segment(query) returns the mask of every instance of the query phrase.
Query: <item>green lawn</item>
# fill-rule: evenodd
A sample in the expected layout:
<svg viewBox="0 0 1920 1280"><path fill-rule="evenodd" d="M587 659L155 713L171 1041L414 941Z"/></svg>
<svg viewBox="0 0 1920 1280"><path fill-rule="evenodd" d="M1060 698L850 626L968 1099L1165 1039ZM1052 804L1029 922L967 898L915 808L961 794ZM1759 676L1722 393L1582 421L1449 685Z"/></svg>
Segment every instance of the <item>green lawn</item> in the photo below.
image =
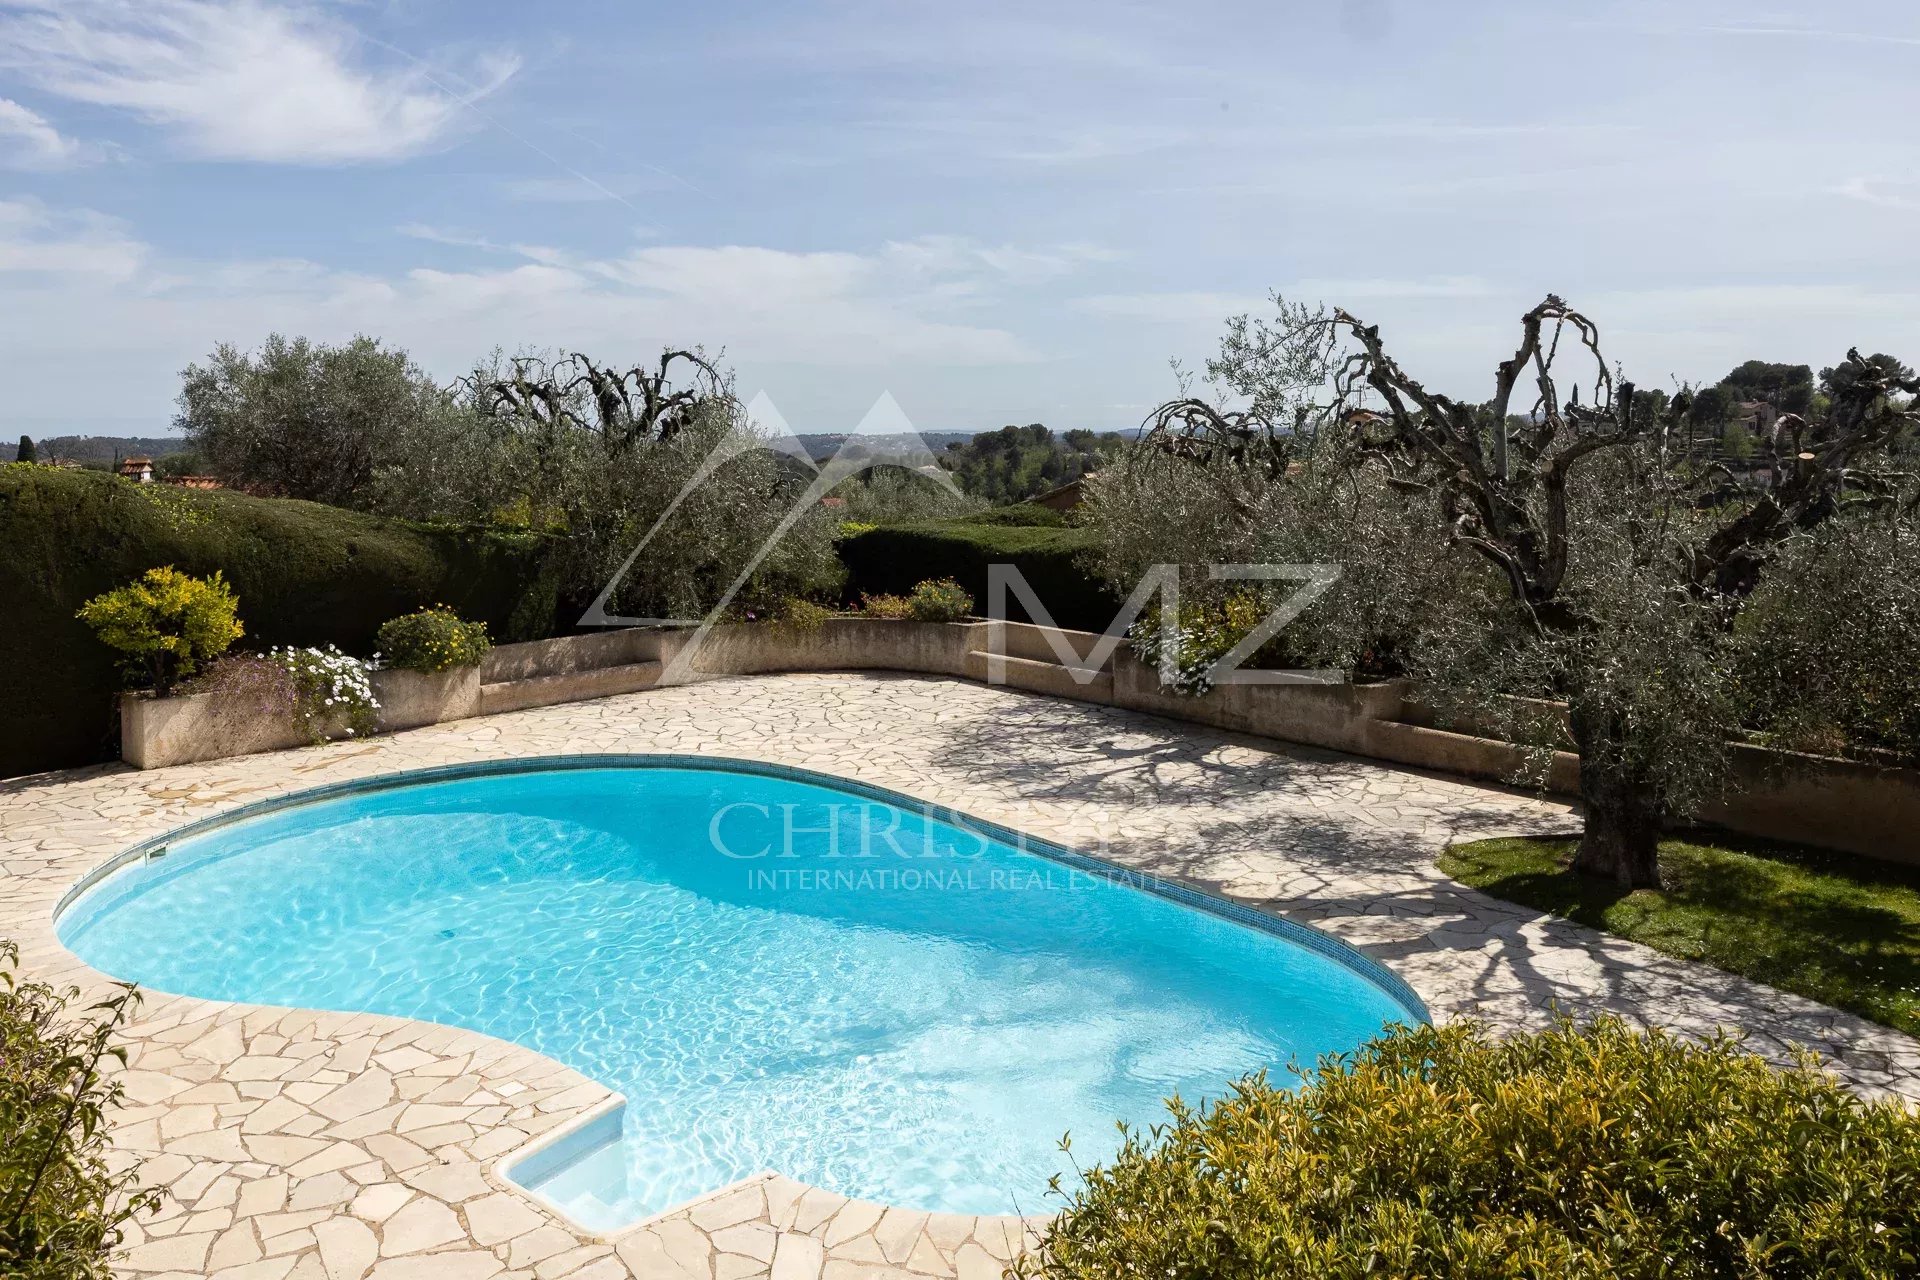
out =
<svg viewBox="0 0 1920 1280"><path fill-rule="evenodd" d="M1573 840L1497 839L1453 846L1439 861L1442 871L1485 892L1644 943L1664 953L1705 963L1863 1015L1910 1034L1920 1035L1920 871L1842 855L1728 837L1697 835L1663 841L1659 855L1666 889L1627 892L1610 882L1573 874L1568 867Z"/></svg>

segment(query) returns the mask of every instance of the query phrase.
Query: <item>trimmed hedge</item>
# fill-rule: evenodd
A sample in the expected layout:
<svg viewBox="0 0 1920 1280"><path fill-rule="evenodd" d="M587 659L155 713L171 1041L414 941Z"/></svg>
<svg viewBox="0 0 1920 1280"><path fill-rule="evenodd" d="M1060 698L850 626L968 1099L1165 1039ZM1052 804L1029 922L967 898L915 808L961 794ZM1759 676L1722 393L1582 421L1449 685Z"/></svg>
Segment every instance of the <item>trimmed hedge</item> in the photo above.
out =
<svg viewBox="0 0 1920 1280"><path fill-rule="evenodd" d="M1082 557L1095 546L1096 536L1092 531L1062 525L1056 512L1028 506L990 510L970 517L875 528L842 540L836 548L848 571L848 600L867 595L907 595L924 579L953 578L973 597L979 610L989 608L988 565L1010 563L1020 571L1058 626L1099 632L1112 622L1120 601L1081 565ZM1009 592L1008 617L1035 622Z"/></svg>
<svg viewBox="0 0 1920 1280"><path fill-rule="evenodd" d="M116 656L74 614L85 601L164 564L198 576L220 570L239 596L243 649L334 644L350 652L371 653L383 621L441 601L507 640L553 635L560 620L559 577L548 565L549 539L535 535L417 525L302 501L135 483L102 473L26 465L0 465L0 673L0 777L111 759L117 753Z"/></svg>
<svg viewBox="0 0 1920 1280"><path fill-rule="evenodd" d="M1116 1157L1089 1172L1018 1274L1043 1280L1370 1280L1374 1277L1539 1277L1560 1280L1661 1277L1677 1280L1920 1276L1920 1114L1901 1101L1866 1102L1811 1066L1779 1070L1724 1037L1699 1045L1608 1019L1497 1039L1472 1023L1399 1029L1348 1057L1328 1058L1295 1090L1252 1079L1201 1109L1173 1100L1166 1124L1129 1131Z"/></svg>

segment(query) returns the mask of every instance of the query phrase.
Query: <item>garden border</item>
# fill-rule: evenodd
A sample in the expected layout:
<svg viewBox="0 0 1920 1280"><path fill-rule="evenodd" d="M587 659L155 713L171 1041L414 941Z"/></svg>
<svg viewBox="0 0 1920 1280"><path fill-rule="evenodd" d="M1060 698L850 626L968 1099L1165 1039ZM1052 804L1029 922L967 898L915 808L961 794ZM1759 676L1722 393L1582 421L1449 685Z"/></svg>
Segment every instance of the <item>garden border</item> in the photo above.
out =
<svg viewBox="0 0 1920 1280"><path fill-rule="evenodd" d="M1173 719L1498 783L1511 783L1527 760L1523 749L1504 741L1436 727L1403 680L1371 684L1227 684L1197 698L1162 690L1155 672L1122 647L1099 667L1062 662L1063 651L1078 661L1101 638L1093 634L1003 621L927 623L844 616L807 630L773 623L627 629L498 646L476 667L429 675L396 671L374 672L382 730L407 728L484 714L745 675L809 671L885 670L950 676L1150 713ZM1700 819L1736 832L1920 865L1920 771L1737 744L1733 751L1734 792L1702 812ZM163 700L128 694L122 700L122 759L142 769L303 745L307 738L294 729L218 707L210 694ZM1545 791L1578 794L1578 756L1556 751L1549 763Z"/></svg>

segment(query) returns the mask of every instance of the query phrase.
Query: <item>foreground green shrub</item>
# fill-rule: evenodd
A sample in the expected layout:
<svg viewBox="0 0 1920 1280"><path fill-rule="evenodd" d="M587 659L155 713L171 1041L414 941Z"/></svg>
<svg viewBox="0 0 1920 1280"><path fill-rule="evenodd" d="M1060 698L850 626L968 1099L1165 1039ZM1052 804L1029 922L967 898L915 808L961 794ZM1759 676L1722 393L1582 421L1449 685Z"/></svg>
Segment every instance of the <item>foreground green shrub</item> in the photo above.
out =
<svg viewBox="0 0 1920 1280"><path fill-rule="evenodd" d="M462 620L454 610L444 604L394 618L383 624L378 631L379 650L389 666L423 672L440 672L459 667L477 666L492 646L485 623Z"/></svg>
<svg viewBox="0 0 1920 1280"><path fill-rule="evenodd" d="M974 608L974 599L959 583L949 578L922 581L917 584L907 600L908 615L915 620L925 622L951 622L969 616Z"/></svg>
<svg viewBox="0 0 1920 1280"><path fill-rule="evenodd" d="M138 1189L132 1170L117 1170L108 1160L106 1119L122 1098L120 1086L105 1079L102 1069L110 1058L124 1065L126 1052L111 1040L137 999L131 987L73 1017L66 1010L78 992L18 981L15 971L17 948L10 942L0 942L0 1275L31 1280L106 1280L112 1273L108 1260L122 1241L125 1222L156 1204L157 1193Z"/></svg>
<svg viewBox="0 0 1920 1280"><path fill-rule="evenodd" d="M75 615L92 627L102 641L122 654L122 667L130 683L166 695L181 678L192 675L201 664L222 654L244 631L237 617L238 601L218 570L205 579L195 578L169 566L150 569L137 581L92 598Z"/></svg>
<svg viewBox="0 0 1920 1280"><path fill-rule="evenodd" d="M1920 1275L1920 1115L1899 1102L1866 1103L1811 1066L1779 1071L1724 1038L1701 1046L1608 1020L1497 1040L1470 1024L1398 1030L1351 1057L1326 1059L1310 1083L1287 1093L1254 1078L1204 1110L1173 1101L1170 1124L1130 1133L1110 1164L1092 1169L1021 1272L1054 1280L1137 1277L1239 1280L1339 1277L1884 1277Z"/></svg>

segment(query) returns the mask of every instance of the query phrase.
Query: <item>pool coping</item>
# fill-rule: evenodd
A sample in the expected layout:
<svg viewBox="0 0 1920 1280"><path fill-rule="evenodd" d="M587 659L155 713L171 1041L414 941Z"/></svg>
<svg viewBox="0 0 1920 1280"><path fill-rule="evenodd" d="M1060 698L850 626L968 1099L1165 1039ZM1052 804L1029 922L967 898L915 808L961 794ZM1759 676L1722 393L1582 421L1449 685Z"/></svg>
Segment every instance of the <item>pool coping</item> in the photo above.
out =
<svg viewBox="0 0 1920 1280"><path fill-rule="evenodd" d="M50 917L57 936L61 918L120 875L182 841L272 814L303 808L354 795L503 774L613 770L684 769L718 773L743 773L818 786L919 813L1058 864L1299 945L1341 965L1426 1022L1432 1021L1426 1004L1403 979L1355 947L1317 929L1206 891L1144 873L1002 824L896 790L818 770L730 756L645 752L515 757L424 767L329 783L248 803L181 825L135 843L76 879L54 904ZM546 1195L513 1176L514 1167L625 1111L627 1098L595 1080L609 1094L605 1099L493 1160L486 1168L487 1180L530 1201L584 1237L613 1244L659 1222L768 1179L793 1175L765 1169L609 1228L598 1228L579 1220ZM999 1217L1025 1222L1024 1214L946 1215L956 1217ZM431 1023L459 1031L474 1030L448 1023ZM879 1204L831 1192L854 1202Z"/></svg>

